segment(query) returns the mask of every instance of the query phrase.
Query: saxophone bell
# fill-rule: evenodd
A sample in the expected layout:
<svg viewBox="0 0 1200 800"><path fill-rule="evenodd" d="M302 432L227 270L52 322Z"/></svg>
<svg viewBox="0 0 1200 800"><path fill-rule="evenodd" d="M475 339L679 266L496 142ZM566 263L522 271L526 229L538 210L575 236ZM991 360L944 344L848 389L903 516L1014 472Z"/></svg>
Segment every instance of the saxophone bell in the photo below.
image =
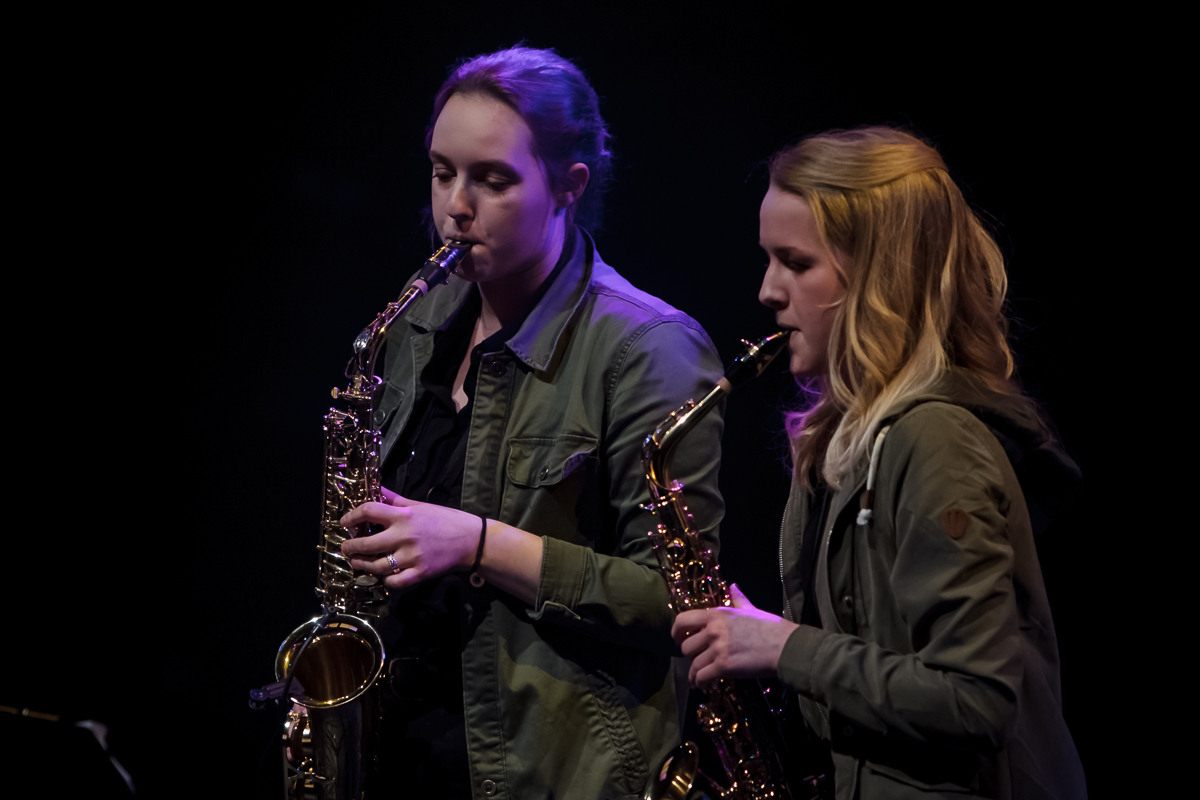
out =
<svg viewBox="0 0 1200 800"><path fill-rule="evenodd" d="M314 618L298 627L281 645L277 654L275 668L278 677L292 681L287 693L292 701L306 708L333 708L355 700L371 687L383 669L386 653L380 636L366 619L345 614L335 614Z"/></svg>

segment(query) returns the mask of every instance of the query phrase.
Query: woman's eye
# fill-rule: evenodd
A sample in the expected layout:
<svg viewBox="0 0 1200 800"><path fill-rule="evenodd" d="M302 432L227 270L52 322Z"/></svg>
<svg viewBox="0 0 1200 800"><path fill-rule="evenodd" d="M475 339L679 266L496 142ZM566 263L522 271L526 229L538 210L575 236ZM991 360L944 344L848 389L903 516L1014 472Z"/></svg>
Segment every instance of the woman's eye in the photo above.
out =
<svg viewBox="0 0 1200 800"><path fill-rule="evenodd" d="M484 181L484 185L493 192L503 192L513 184L511 182L503 179L493 178Z"/></svg>
<svg viewBox="0 0 1200 800"><path fill-rule="evenodd" d="M808 262L803 262L789 261L784 264L791 271L797 273L802 273L811 268L812 264Z"/></svg>
<svg viewBox="0 0 1200 800"><path fill-rule="evenodd" d="M435 171L433 175L433 179L441 183L447 183L453 179L453 173L442 171Z"/></svg>

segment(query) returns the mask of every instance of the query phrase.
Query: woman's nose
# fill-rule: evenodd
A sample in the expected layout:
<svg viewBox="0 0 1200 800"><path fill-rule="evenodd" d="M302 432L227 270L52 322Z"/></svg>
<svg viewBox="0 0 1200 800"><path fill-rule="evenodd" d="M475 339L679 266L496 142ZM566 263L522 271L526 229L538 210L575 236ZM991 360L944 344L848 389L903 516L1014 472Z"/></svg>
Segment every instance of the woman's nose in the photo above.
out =
<svg viewBox="0 0 1200 800"><path fill-rule="evenodd" d="M464 184L461 180L456 180L447 199L446 212L450 217L458 221L473 219L473 208L470 197Z"/></svg>
<svg viewBox="0 0 1200 800"><path fill-rule="evenodd" d="M786 294L779 280L778 269L774 264L769 264L763 278L758 297L760 303L774 310L780 310L786 306Z"/></svg>

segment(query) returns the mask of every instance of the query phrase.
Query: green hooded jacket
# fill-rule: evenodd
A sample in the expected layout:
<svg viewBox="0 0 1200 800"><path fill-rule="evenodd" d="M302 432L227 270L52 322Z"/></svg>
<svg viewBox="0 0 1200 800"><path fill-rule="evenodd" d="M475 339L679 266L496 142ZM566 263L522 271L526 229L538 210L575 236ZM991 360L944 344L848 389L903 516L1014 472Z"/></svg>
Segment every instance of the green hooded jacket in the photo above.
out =
<svg viewBox="0 0 1200 800"><path fill-rule="evenodd" d="M786 611L798 619L805 602L819 602L822 629L803 625L789 638L778 665L779 678L798 693L806 721L832 746L837 800L917 797L1084 798L1086 790L1080 761L1062 716L1057 643L1033 537L1036 519L1039 528L1078 493L1079 473L1026 398L991 393L963 374L951 373L930 393L892 408L871 440L875 447L841 483L821 530L824 541L815 563L824 597L805 598L796 566L809 511L808 495L794 485L782 526L781 565ZM872 465L875 472L871 496L865 492Z"/></svg>

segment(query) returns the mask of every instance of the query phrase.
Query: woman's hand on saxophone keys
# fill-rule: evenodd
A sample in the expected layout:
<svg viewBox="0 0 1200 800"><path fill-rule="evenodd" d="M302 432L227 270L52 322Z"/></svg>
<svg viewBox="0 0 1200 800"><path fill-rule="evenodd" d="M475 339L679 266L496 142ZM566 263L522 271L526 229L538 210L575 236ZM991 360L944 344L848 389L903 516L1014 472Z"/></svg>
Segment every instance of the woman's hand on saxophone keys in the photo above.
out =
<svg viewBox="0 0 1200 800"><path fill-rule="evenodd" d="M692 659L689 671L689 682L694 687L707 687L720 678L775 677L780 656L785 644L797 625L753 606L736 585L732 584L729 589L733 606L683 612L676 617L671 634L680 645L684 655Z"/></svg>
<svg viewBox="0 0 1200 800"><path fill-rule="evenodd" d="M367 523L385 526L384 530L371 535L347 539L340 548L354 569L385 577L384 583L388 588L401 589L454 570L468 570L473 563L480 536L480 518L474 515L432 504L411 500L384 489L384 502L364 503L341 518L340 524L346 527Z"/></svg>

